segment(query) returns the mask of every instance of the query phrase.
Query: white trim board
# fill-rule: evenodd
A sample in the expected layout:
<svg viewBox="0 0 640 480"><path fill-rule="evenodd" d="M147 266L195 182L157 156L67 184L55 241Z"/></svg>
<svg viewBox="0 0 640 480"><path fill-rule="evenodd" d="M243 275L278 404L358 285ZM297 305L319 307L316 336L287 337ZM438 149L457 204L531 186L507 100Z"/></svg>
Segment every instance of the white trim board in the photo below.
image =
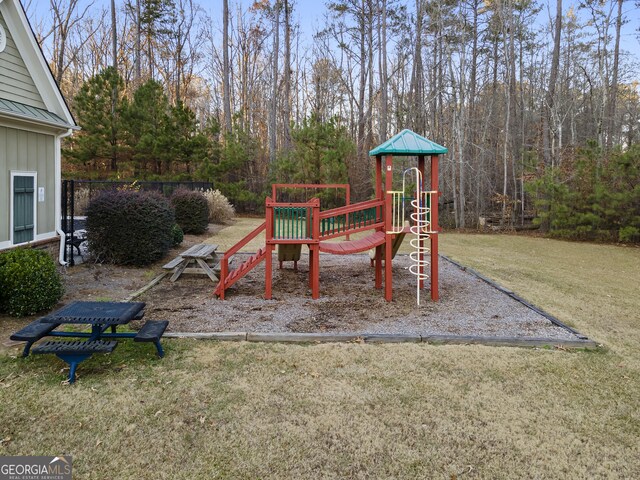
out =
<svg viewBox="0 0 640 480"><path fill-rule="evenodd" d="M11 119L8 117L3 117L0 111L0 127L10 128L11 129L37 133L54 137L61 131L66 131L68 130L58 127L51 127L47 128L44 123L30 122L23 119Z"/></svg>
<svg viewBox="0 0 640 480"><path fill-rule="evenodd" d="M0 242L0 251L12 248L19 246L28 246L32 244L37 243L48 240L57 240L61 237L55 232L47 232L49 233L39 234L33 241L15 245L11 244L11 241L6 241Z"/></svg>

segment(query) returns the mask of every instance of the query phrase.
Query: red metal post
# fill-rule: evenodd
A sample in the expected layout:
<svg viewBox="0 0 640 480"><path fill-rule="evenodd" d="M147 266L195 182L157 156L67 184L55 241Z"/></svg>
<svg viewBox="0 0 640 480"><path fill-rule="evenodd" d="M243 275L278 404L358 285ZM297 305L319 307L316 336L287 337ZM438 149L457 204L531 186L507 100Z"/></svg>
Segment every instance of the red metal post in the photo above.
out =
<svg viewBox="0 0 640 480"><path fill-rule="evenodd" d="M221 262L220 282L221 290L219 297L222 300L224 300L225 294L225 285L226 277L228 273L228 258L226 257L226 253L225 253Z"/></svg>
<svg viewBox="0 0 640 480"><path fill-rule="evenodd" d="M312 299L319 299L319 249L320 227L320 204L319 199L316 199L316 203L313 208L313 237L314 241L313 245L313 251L309 253L313 255L313 263L314 265L312 283Z"/></svg>
<svg viewBox="0 0 640 480"><path fill-rule="evenodd" d="M382 187L382 158L379 154L376 158L376 177L375 194L377 200L383 200L384 198ZM376 220L380 217L380 213L381 208L377 206L376 211Z"/></svg>
<svg viewBox="0 0 640 480"><path fill-rule="evenodd" d="M266 198L266 231L265 235L266 245L265 270L265 299L271 299L272 295L272 254L274 246L271 242L273 239L273 207L269 205L271 198Z"/></svg>
<svg viewBox="0 0 640 480"><path fill-rule="evenodd" d="M346 184L346 207L350 207L350 184ZM349 220L349 214L347 214L346 217L347 228L348 230ZM348 241L350 240L350 236L348 233L346 236L346 240Z"/></svg>
<svg viewBox="0 0 640 480"><path fill-rule="evenodd" d="M418 169L420 173L421 181L422 182L419 188L419 197L417 200L419 206L421 201L426 201L426 198L423 198L422 191L426 190L425 163L425 159L424 155L418 155ZM420 261L419 274L420 272L419 288L422 289L424 288L424 282L423 278L424 270L424 253L423 249L424 245L424 241L420 235L419 248L420 246ZM422 205L423 207L426 205Z"/></svg>
<svg viewBox="0 0 640 480"><path fill-rule="evenodd" d="M374 265L375 263L375 289L382 289L382 246L380 245L376 247L375 254Z"/></svg>
<svg viewBox="0 0 640 480"><path fill-rule="evenodd" d="M431 155L431 190L437 192L431 200L431 213L432 231L435 232L431 234L431 297L433 301L438 301L439 297L438 282L439 282L438 273L438 234L439 230L438 221L438 208L439 196L438 175L439 177L438 164L439 159L438 155Z"/></svg>
<svg viewBox="0 0 640 480"><path fill-rule="evenodd" d="M313 261L313 255L312 244L308 243L307 246L309 250L309 265L308 282L309 288L312 289L313 281L313 266L314 268Z"/></svg>
<svg viewBox="0 0 640 480"><path fill-rule="evenodd" d="M392 301L392 246L393 236L389 233L392 229L392 194L390 193L392 190L393 168L393 155L386 155L385 189L386 197L384 214L385 218L385 301Z"/></svg>
<svg viewBox="0 0 640 480"><path fill-rule="evenodd" d="M376 199L380 200L383 198L382 191L382 158L379 154L376 158L376 183L375 187Z"/></svg>

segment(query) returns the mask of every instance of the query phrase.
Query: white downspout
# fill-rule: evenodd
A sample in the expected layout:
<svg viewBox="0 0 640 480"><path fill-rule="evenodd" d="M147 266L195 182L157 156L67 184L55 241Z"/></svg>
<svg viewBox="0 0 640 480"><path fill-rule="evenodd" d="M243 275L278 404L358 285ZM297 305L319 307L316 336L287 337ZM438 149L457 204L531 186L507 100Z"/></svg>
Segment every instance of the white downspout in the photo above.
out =
<svg viewBox="0 0 640 480"><path fill-rule="evenodd" d="M60 235L59 261L60 265L67 266L68 263L64 260L64 255L66 244L66 234L61 227L61 139L67 137L72 134L73 130L68 128L67 132L60 134L55 137L55 202L55 223L57 235Z"/></svg>

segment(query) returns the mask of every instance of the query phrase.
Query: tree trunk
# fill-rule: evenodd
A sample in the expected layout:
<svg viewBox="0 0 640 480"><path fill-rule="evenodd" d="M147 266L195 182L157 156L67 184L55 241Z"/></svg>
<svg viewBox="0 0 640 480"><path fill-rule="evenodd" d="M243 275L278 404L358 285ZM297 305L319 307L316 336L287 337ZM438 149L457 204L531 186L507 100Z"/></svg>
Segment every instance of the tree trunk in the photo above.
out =
<svg viewBox="0 0 640 480"><path fill-rule="evenodd" d="M607 129L606 144L608 150L611 147L613 134L617 131L615 127L616 121L616 104L618 88L619 59L620 47L620 40L622 21L622 8L623 0L617 0L617 5L618 7L616 21L616 26L613 69L612 76L612 80L610 88L610 96L608 104L608 113L607 117L608 123Z"/></svg>
<svg viewBox="0 0 640 480"><path fill-rule="evenodd" d="M361 1L361 14L359 17L360 62L359 83L357 114L357 135L358 157L359 162L364 160L366 157L364 152L365 148L364 144L365 140L365 109L364 105L365 101L366 77L367 71L365 66L366 58L366 36L365 13L365 0Z"/></svg>
<svg viewBox="0 0 640 480"><path fill-rule="evenodd" d="M381 13L379 33L379 41L380 45L379 56L380 88L380 122L379 141L382 142L387 139L388 121L388 83L387 60L387 16L386 12L387 6L387 0L382 0L381 9Z"/></svg>
<svg viewBox="0 0 640 480"><path fill-rule="evenodd" d="M424 120L426 104L424 106L424 88L423 77L424 73L422 59L422 34L424 9L423 0L416 0L416 10L415 43L414 55L412 69L409 98L409 118L407 123L419 134L424 135L426 128Z"/></svg>
<svg viewBox="0 0 640 480"><path fill-rule="evenodd" d="M460 57L459 103L458 126L459 133L458 136L458 163L459 167L458 184L458 191L459 199L458 203L459 215L459 228L466 228L466 171L465 173L466 165L464 153L466 140L465 135L467 119L466 116L466 97L465 93L466 87L465 81L466 55L466 44L463 42L461 46Z"/></svg>
<svg viewBox="0 0 640 480"><path fill-rule="evenodd" d="M553 114L555 93L557 79L557 75L559 63L560 47L562 27L562 0L557 0L555 23L554 44L550 74L543 116L543 151L544 165L547 167L551 166L553 162L551 148L551 139L550 122Z"/></svg>
<svg viewBox="0 0 640 480"><path fill-rule="evenodd" d="M141 13L140 2L143 0L136 0L136 20L135 43L135 82L137 88L141 83L141 18Z"/></svg>
<svg viewBox="0 0 640 480"><path fill-rule="evenodd" d="M272 93L269 111L269 149L270 161L272 164L276 161L277 154L276 150L277 146L277 138L276 134L277 124L277 105L278 83L278 56L279 52L280 8L280 0L277 0L274 7L273 32L274 37L273 40L272 67Z"/></svg>
<svg viewBox="0 0 640 480"><path fill-rule="evenodd" d="M111 115L112 119L111 126L111 171L117 171L116 125L115 127L117 93L117 86L115 79L114 80L111 97ZM118 75L117 41L117 32L116 15L115 0L111 0L111 19L112 53L112 66L114 71L114 75Z"/></svg>
<svg viewBox="0 0 640 480"><path fill-rule="evenodd" d="M367 64L368 78L368 95L366 117L366 139L364 147L364 158L366 159L369 148L372 144L372 111L374 100L374 89L373 74L374 53L373 28L368 28L367 42L368 44L368 60ZM374 21L373 0L368 0L367 23L373 27Z"/></svg>
<svg viewBox="0 0 640 480"><path fill-rule="evenodd" d="M284 149L288 151L291 147L291 136L290 132L291 112L291 36L290 13L291 6L289 4L289 0L284 0L284 13L285 29L284 76L283 80L284 86L284 98L283 115Z"/></svg>
<svg viewBox="0 0 640 480"><path fill-rule="evenodd" d="M224 128L227 133L231 132L232 128L231 110L230 101L230 75L229 52L229 15L228 0L223 0L223 99L224 121Z"/></svg>

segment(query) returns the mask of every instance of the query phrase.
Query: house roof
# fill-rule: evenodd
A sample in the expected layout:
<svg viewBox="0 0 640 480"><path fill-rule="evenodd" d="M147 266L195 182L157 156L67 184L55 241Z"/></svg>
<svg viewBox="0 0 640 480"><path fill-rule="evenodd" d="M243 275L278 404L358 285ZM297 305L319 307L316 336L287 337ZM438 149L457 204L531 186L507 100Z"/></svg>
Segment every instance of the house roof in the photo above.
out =
<svg viewBox="0 0 640 480"><path fill-rule="evenodd" d="M68 128L78 129L77 125L69 108L54 78L47 61L37 41L20 0L0 0L0 10L12 37L19 49L29 73L39 92L47 109L38 108L5 99L0 99L0 115L38 123L59 128L70 129Z"/></svg>
<svg viewBox="0 0 640 480"><path fill-rule="evenodd" d="M430 140L423 137L408 129L405 129L369 152L370 156L388 155L401 156L444 154L448 153L448 149Z"/></svg>
<svg viewBox="0 0 640 480"><path fill-rule="evenodd" d="M57 115L46 110L23 104L5 99L0 98L0 114L5 114L19 119L35 121L39 123L43 123L62 128L75 128L75 125L71 125Z"/></svg>

